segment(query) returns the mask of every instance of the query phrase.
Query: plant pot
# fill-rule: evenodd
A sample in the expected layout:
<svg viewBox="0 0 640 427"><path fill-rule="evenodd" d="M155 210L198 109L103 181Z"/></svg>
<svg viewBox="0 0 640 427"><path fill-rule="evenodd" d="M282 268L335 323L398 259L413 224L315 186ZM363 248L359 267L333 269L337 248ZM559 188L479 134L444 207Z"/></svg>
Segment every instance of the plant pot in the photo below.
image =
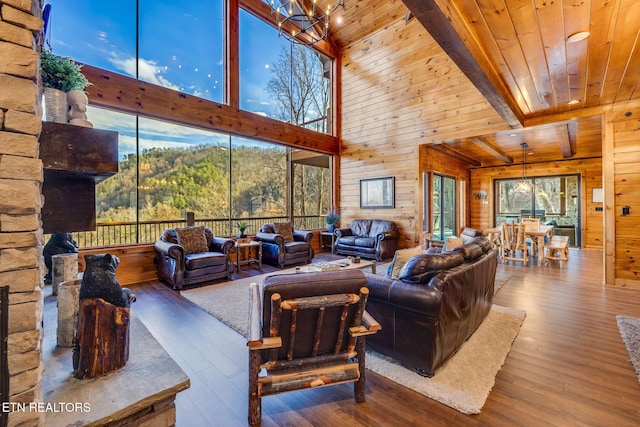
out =
<svg viewBox="0 0 640 427"><path fill-rule="evenodd" d="M68 111L67 94L61 90L45 87L43 93L44 120L59 123L67 123L67 115Z"/></svg>
<svg viewBox="0 0 640 427"><path fill-rule="evenodd" d="M327 224L327 228L326 226L327 232L333 233L336 227L336 224Z"/></svg>

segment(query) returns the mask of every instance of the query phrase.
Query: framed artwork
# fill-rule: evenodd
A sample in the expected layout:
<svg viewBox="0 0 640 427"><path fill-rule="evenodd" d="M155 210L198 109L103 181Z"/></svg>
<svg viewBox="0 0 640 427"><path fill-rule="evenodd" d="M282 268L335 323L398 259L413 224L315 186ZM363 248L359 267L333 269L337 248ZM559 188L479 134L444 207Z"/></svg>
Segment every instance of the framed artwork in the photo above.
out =
<svg viewBox="0 0 640 427"><path fill-rule="evenodd" d="M383 178L367 179L360 180L360 209L372 208L394 208L395 203L394 196L394 189L395 181L394 177L387 177Z"/></svg>

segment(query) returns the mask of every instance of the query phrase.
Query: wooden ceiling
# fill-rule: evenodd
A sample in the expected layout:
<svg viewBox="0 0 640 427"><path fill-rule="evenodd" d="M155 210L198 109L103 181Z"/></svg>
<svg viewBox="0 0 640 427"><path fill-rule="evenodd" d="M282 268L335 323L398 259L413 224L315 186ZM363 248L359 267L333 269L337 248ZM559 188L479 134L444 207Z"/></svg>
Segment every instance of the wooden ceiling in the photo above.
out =
<svg viewBox="0 0 640 427"><path fill-rule="evenodd" d="M497 135L480 135L476 138L443 142L449 148L481 161L482 165L508 164L509 157L517 164L522 158L520 143L525 140L541 160L601 156L601 123L597 116L611 103L640 99L640 2L636 0L394 0L346 0L342 26L332 30L331 37L339 48L345 47L400 19L415 17L466 74L514 131ZM568 41L568 36L581 31L589 31L589 38L573 43ZM528 129L531 123L551 123L560 120L557 125L545 125L539 129ZM573 117L587 117L582 119L568 120ZM515 132L518 137L508 137Z"/></svg>

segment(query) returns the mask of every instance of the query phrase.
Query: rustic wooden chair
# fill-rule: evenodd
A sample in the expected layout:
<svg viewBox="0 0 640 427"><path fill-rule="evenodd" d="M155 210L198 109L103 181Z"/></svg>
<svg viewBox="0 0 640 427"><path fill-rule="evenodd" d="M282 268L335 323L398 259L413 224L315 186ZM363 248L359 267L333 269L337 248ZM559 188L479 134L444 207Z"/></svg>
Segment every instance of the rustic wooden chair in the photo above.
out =
<svg viewBox="0 0 640 427"><path fill-rule="evenodd" d="M521 222L525 224L525 232L530 230L535 231L539 231L540 227L540 219L536 218L526 217L527 218L522 218ZM527 238L531 243L531 250L533 254L537 253L537 238Z"/></svg>
<svg viewBox="0 0 640 427"><path fill-rule="evenodd" d="M505 223L502 224L501 245L501 256L502 260L521 261L525 264L527 264L529 259L528 248L526 244L525 226L524 223ZM516 256L518 251L522 253L521 257Z"/></svg>
<svg viewBox="0 0 640 427"><path fill-rule="evenodd" d="M252 283L250 289L250 318L248 343L249 351L249 399L248 418L251 425L261 423L261 398L274 394L350 382L354 382L354 392L356 403L365 402L365 336L376 332L382 328L365 310L368 293L365 275L360 270L346 270L312 273L303 273L269 276L265 279L262 292L258 284Z"/></svg>

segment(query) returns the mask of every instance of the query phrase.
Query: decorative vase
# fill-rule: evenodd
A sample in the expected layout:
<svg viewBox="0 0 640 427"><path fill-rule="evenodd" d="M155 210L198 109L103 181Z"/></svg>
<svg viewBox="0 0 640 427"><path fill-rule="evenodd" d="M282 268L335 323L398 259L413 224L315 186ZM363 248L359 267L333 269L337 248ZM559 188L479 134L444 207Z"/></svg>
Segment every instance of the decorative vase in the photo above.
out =
<svg viewBox="0 0 640 427"><path fill-rule="evenodd" d="M67 96L66 92L56 89L45 87L43 93L44 120L60 123L67 123L67 115L68 109Z"/></svg>
<svg viewBox="0 0 640 427"><path fill-rule="evenodd" d="M333 233L336 227L336 224L327 224L327 228L326 226L327 232Z"/></svg>

